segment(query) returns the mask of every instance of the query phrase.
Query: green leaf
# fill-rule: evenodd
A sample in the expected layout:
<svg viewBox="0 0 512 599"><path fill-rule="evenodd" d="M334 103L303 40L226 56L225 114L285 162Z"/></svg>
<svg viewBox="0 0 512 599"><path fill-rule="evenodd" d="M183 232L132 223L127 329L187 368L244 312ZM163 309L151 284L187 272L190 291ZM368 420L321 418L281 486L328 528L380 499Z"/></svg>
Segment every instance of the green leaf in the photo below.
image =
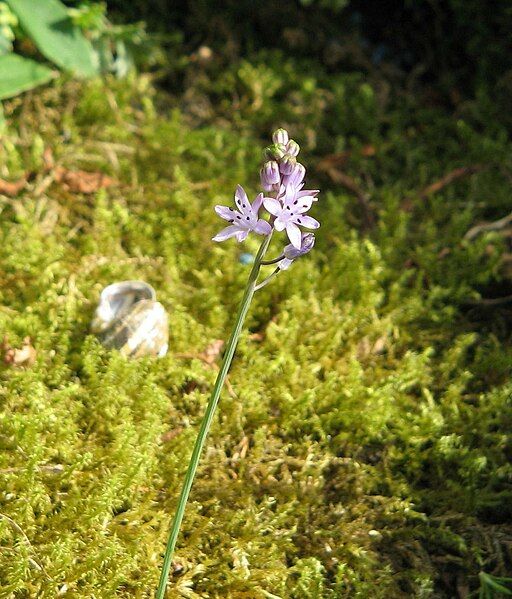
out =
<svg viewBox="0 0 512 599"><path fill-rule="evenodd" d="M58 0L7 0L12 11L16 14L23 29L31 38L43 55L58 66L79 76L88 77L98 73L98 67L95 61L92 47L90 43L73 23L68 14L65 6Z"/></svg>
<svg viewBox="0 0 512 599"><path fill-rule="evenodd" d="M504 595L512 596L512 590L502 585L512 582L512 578L500 577L496 577L492 575L487 574L484 572L480 572L479 576L482 588L485 590L489 591L489 595L493 595L492 591L496 591Z"/></svg>
<svg viewBox="0 0 512 599"><path fill-rule="evenodd" d="M487 584L492 589L505 595L512 595L512 591L509 589L500 584L494 580L490 580Z"/></svg>
<svg viewBox="0 0 512 599"><path fill-rule="evenodd" d="M38 86L47 82L55 76L54 71L43 65L15 54L0 56L0 99L8 98Z"/></svg>

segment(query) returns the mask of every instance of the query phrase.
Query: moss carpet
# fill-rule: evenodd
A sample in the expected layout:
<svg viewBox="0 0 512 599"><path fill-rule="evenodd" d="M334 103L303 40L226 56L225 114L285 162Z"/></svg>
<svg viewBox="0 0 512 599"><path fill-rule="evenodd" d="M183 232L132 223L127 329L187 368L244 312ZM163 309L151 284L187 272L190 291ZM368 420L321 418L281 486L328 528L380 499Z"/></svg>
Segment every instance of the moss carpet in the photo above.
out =
<svg viewBox="0 0 512 599"><path fill-rule="evenodd" d="M126 83L61 83L12 101L5 107L8 124L0 149L0 177L13 181L28 175L18 193L0 195L0 322L6 356L29 338L36 358L21 365L8 360L0 366L0 593L6 597L151 597L157 582L166 536L196 431L216 374L216 361L204 357L217 340L226 338L249 271L239 258L258 242L215 244L209 240L221 225L211 208L229 200L238 182L255 194L262 144L259 133L271 118L291 129L312 166L309 182L322 187L322 198L313 212L321 222L316 250L256 295L191 497L169 587L169 597L246 599L461 597L478 588L479 570L505 575L511 568L512 443L510 314L506 307L479 305L482 292L501 281L502 236L491 231L466 241L464 235L476 221L504 215L511 194L507 174L495 166L509 164L510 144L496 126L484 125L470 112L455 120L433 110L380 112L373 87L347 75L327 94L317 81L296 91L296 97L279 99L279 85L256 110L250 100L259 90L245 89L247 101L231 120L223 114L193 122L186 104L165 104L144 76ZM170 315L170 351L164 359L127 360L101 347L88 328L101 289L113 281L140 278L153 285ZM354 194L321 170L312 127L323 126L294 111L298 98L333 127L331 152L352 151L344 167L370 198L373 222L367 227ZM478 164L475 173L420 197L419 191L456 167ZM81 170L109 176L85 191L72 178ZM236 74L239 86L249 65L242 64Z"/></svg>

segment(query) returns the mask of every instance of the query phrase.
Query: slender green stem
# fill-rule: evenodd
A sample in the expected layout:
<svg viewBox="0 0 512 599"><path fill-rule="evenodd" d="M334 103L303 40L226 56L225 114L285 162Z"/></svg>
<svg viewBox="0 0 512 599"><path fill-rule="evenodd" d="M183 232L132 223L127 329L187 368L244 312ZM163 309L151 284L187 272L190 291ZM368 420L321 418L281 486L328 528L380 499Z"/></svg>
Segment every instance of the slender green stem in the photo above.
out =
<svg viewBox="0 0 512 599"><path fill-rule="evenodd" d="M286 255L282 254L281 255L271 260L262 260L261 263L263 265L271 265L276 263L282 260L285 256Z"/></svg>
<svg viewBox="0 0 512 599"><path fill-rule="evenodd" d="M271 235L268 235L262 243L256 256L238 312L233 329L226 347L224 358L203 418L193 450L179 499L166 548L156 599L164 599L169 572L176 543L179 533L189 495L205 441L210 428L222 388L229 370L249 307L254 294L262 260L270 243Z"/></svg>
<svg viewBox="0 0 512 599"><path fill-rule="evenodd" d="M270 275L261 282L260 283L256 285L254 290L257 291L262 288L266 286L273 278L279 274L280 270L279 268L276 268Z"/></svg>

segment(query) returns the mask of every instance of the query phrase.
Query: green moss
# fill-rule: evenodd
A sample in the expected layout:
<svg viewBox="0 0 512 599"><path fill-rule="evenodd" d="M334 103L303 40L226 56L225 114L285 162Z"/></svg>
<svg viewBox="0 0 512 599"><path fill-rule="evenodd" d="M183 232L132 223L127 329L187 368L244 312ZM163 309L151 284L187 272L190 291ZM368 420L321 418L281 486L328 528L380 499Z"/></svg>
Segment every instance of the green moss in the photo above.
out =
<svg viewBox="0 0 512 599"><path fill-rule="evenodd" d="M186 515L171 584L171 596L224 598L451 597L460 579L476 588L481 565L506 572L510 497L511 355L506 313L477 314L463 304L498 279L499 242L492 234L469 244L461 239L474 220L503 209L509 196L502 177L482 172L402 211L400 201L454 166L464 154L479 162L511 150L508 142L466 123L463 131L441 112L389 107L384 119L373 88L357 76L337 76L329 90L317 78L298 75L292 62L280 67L283 81L256 90L254 72L273 81L275 66L244 63L207 90L222 96L234 84L243 86L241 112L230 121L214 118L193 129L178 109L160 117L152 101L164 102L143 77L127 83L63 83L8 105L9 134L0 153L6 176L17 177L25 168L38 170L26 191L14 199L3 199L0 253L0 326L15 348L29 335L38 355L33 367L0 366L0 467L4 481L0 493L0 587L11 597L151 597L158 577L163 548L190 450L216 372L197 356L214 340L226 337L249 270L237 258L257 246L215 245L209 240L220 225L211 207L230 196L239 181L256 190L260 129L283 113L310 155L352 147L348 168L373 182L378 225L368 237L357 232L361 214L349 195L313 171L325 191L314 214L322 220L317 250L257 295L230 376L232 394L225 390ZM108 283L132 277L152 283L171 316L171 352L161 360L128 361L102 348L87 330L100 290ZM119 182L92 195L71 193L40 171L44 146L66 167L102 171ZM374 160L358 154L356 148L371 142L377 150ZM288 98L278 94L291 80L303 86ZM320 127L334 114L338 120L328 140ZM300 110L313 102L309 116ZM319 126L318 141L309 134Z"/></svg>

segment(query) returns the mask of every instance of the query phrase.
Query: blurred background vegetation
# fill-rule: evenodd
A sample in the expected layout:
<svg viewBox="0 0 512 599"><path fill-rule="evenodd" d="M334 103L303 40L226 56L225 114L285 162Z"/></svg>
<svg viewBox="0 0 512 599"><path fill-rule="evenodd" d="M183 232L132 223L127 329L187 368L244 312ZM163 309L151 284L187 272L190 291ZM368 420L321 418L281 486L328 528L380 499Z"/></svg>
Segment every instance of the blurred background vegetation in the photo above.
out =
<svg viewBox="0 0 512 599"><path fill-rule="evenodd" d="M261 151L274 127L285 126L301 145L311 184L323 189L316 216L322 221L316 251L258 296L197 484L174 569L169 596L249 598L383 597L500 597L509 593L512 564L512 384L512 249L511 54L512 6L505 0L491 4L474 0L415 1L301 0L275 3L149 0L61 3L55 0L6 0L0 3L0 131L0 234L1 325L4 336L1 375L0 468L6 482L0 493L0 584L7 597L152 597L177 488L216 368L207 351L225 336L247 273L237 246L213 247L209 239L219 226L211 207L226 200L238 182L255 191ZM171 313L171 351L164 360L128 362L100 347L87 330L101 287L124 278L147 279Z"/></svg>

